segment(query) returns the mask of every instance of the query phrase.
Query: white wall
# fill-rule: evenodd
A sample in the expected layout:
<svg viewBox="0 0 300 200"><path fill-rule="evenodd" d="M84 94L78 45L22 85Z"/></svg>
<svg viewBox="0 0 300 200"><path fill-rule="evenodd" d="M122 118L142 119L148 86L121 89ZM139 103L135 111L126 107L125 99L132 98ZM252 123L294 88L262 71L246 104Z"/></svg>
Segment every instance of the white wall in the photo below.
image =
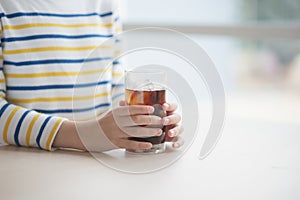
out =
<svg viewBox="0 0 300 200"><path fill-rule="evenodd" d="M138 24L146 26L149 24L159 25L168 24L183 25L190 24L188 25L214 24L212 25L221 24L237 23L239 18L237 16L238 0L228 0L224 1L212 0L153 0L149 1L137 0L128 0L123 1L125 9L125 17L124 24ZM203 48L204 48L215 63L217 68L218 68L223 80L227 91L230 91L234 86L234 81L235 73L233 69L232 62L237 47L236 42L232 38L224 37L213 37L198 35L188 35Z"/></svg>
<svg viewBox="0 0 300 200"><path fill-rule="evenodd" d="M125 3L127 2L127 16L126 23L155 23L164 24L168 23L175 24L216 24L233 23L238 21L236 10L237 4L237 0L226 0L222 1L216 0L150 0L126 0Z"/></svg>

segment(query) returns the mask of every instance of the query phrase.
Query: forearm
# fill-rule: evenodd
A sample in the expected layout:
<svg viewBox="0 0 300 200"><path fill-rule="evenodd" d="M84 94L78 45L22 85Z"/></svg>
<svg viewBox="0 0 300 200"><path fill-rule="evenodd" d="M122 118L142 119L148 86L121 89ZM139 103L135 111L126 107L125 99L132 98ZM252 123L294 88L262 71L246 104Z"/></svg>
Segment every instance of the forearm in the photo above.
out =
<svg viewBox="0 0 300 200"><path fill-rule="evenodd" d="M72 148L82 150L86 150L86 149L82 143L77 131L76 127L75 122L71 121L65 121L61 126L55 138L53 143L53 147L58 148Z"/></svg>

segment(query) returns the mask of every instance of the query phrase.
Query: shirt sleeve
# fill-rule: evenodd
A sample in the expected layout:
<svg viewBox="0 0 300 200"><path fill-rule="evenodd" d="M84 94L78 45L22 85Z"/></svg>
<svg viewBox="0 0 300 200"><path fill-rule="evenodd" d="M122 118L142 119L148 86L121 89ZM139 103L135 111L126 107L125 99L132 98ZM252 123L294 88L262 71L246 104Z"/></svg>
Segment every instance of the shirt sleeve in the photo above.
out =
<svg viewBox="0 0 300 200"><path fill-rule="evenodd" d="M121 35L122 29L122 24L120 16L119 7L117 7L114 12L114 19L113 17L114 23L114 52L114 58L112 68L112 100L113 106L114 106L118 105L120 100L124 100L124 70L125 72L124 63L124 59L120 58L120 56L122 52L122 42L119 36L120 33Z"/></svg>
<svg viewBox="0 0 300 200"><path fill-rule="evenodd" d="M6 85L5 70L3 66L3 62L4 58L3 53L3 45L0 40L0 144L11 144L19 146L36 147L48 150L52 150L52 144L55 137L61 125L65 119L64 118L56 117L39 113L33 110L28 109L9 103L6 99ZM0 21L0 38L2 38L2 24Z"/></svg>

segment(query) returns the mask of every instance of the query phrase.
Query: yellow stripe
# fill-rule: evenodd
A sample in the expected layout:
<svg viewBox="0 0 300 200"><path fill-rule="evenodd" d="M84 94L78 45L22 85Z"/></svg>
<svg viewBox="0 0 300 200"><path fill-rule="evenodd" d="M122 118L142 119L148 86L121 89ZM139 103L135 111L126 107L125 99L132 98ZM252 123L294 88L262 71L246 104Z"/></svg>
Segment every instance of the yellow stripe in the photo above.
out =
<svg viewBox="0 0 300 200"><path fill-rule="evenodd" d="M59 118L54 125L47 140L46 145L46 149L48 150L52 149L51 148L50 144L57 129L59 125L62 121L64 119L60 118Z"/></svg>
<svg viewBox="0 0 300 200"><path fill-rule="evenodd" d="M5 95L1 94L0 95L0 99L4 99L5 97Z"/></svg>
<svg viewBox="0 0 300 200"><path fill-rule="evenodd" d="M116 33L118 33L122 32L122 28L117 28L115 29Z"/></svg>
<svg viewBox="0 0 300 200"><path fill-rule="evenodd" d="M65 77L70 76L87 75L95 74L98 73L109 72L112 70L108 68L109 69L102 69L86 71L77 72L79 71L69 72L47 72L43 73L27 74L15 74L7 73L5 74L6 78L32 78L49 77L57 77L61 76Z"/></svg>
<svg viewBox="0 0 300 200"><path fill-rule="evenodd" d="M78 121L87 121L92 120L97 118L97 116L91 116L93 117L83 118L85 119L81 119Z"/></svg>
<svg viewBox="0 0 300 200"><path fill-rule="evenodd" d="M115 77L119 77L124 75L124 73L120 72L121 73L114 72L112 75Z"/></svg>
<svg viewBox="0 0 300 200"><path fill-rule="evenodd" d="M8 145L8 141L7 136L9 126L13 117L17 111L21 109L20 107L15 107L11 113L10 114L5 124L5 126L3 132L3 139Z"/></svg>
<svg viewBox="0 0 300 200"><path fill-rule="evenodd" d="M0 55L0 59L3 60L3 55Z"/></svg>
<svg viewBox="0 0 300 200"><path fill-rule="evenodd" d="M5 83L5 79L0 79L0 83Z"/></svg>
<svg viewBox="0 0 300 200"><path fill-rule="evenodd" d="M43 102L55 102L72 101L87 100L89 99L101 97L106 96L110 95L109 94L108 92L103 92L105 93L100 93L96 95L85 96L73 97L62 97L46 98L42 98L24 99L12 99L8 98L7 101L11 103L18 103L18 104L22 103L27 104L25 103Z"/></svg>
<svg viewBox="0 0 300 200"><path fill-rule="evenodd" d="M120 50L116 50L115 52L114 50L114 55L117 55L121 54L122 51Z"/></svg>
<svg viewBox="0 0 300 200"><path fill-rule="evenodd" d="M50 46L48 47L44 47L34 48L26 49L8 50L3 50L3 53L8 55L15 54L30 53L37 52L54 51L84 51L98 49L111 48L111 46L94 46L76 47L62 47L54 46Z"/></svg>
<svg viewBox="0 0 300 200"><path fill-rule="evenodd" d="M27 146L30 146L30 139L33 127L35 123L41 115L41 113L40 115L39 113L35 115L29 125L28 128L26 135L26 142Z"/></svg>
<svg viewBox="0 0 300 200"><path fill-rule="evenodd" d="M7 25L3 26L3 30L15 30L31 28L42 27L52 27L69 28L74 28L91 27L99 27L108 28L112 27L113 24L112 23L104 24L95 23L79 24L65 24L47 23L36 23L34 24L30 24L12 25Z"/></svg>

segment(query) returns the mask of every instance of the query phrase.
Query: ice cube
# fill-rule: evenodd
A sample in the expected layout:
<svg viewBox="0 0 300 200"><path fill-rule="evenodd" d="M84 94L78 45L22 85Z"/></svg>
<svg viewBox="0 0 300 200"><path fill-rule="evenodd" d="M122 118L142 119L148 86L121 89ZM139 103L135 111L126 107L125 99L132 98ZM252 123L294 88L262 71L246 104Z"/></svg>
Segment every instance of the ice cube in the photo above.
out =
<svg viewBox="0 0 300 200"><path fill-rule="evenodd" d="M147 80L137 88L138 90L147 91L153 91L165 89L163 87L156 83L151 82L153 81Z"/></svg>

